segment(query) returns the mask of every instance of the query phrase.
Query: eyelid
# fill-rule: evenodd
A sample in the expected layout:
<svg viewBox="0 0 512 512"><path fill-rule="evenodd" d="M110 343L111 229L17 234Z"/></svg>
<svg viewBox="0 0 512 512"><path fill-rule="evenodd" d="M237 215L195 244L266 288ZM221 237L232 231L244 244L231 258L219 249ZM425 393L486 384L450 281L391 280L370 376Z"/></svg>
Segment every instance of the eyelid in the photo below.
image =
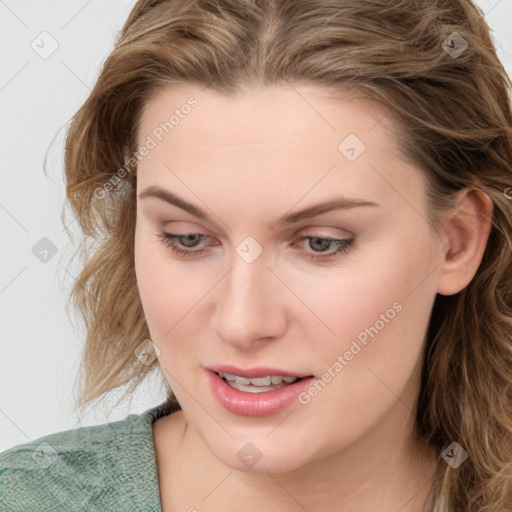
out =
<svg viewBox="0 0 512 512"><path fill-rule="evenodd" d="M165 221L167 222L157 223L161 228L163 230L167 229L184 231L184 234L192 234L201 233L208 234L209 237L213 232L200 224L192 221ZM182 223L186 226L181 227Z"/></svg>
<svg viewBox="0 0 512 512"><path fill-rule="evenodd" d="M310 226L311 222L307 220L300 223L307 224L302 226L288 227L283 231L282 238L285 239L292 238L296 239L298 236L302 236L340 238L354 238L357 234L351 230L321 223L317 226L313 227ZM161 228L164 232L167 228L175 235L177 230L183 232L181 236L189 234L203 234L211 238L226 239L221 235L216 235L210 230L197 223L190 221L173 221L163 223ZM186 224L187 226L180 229L174 225ZM266 241L266 237L257 240L262 244ZM327 229L336 231L334 233L325 233ZM307 230L312 229L311 233Z"/></svg>
<svg viewBox="0 0 512 512"><path fill-rule="evenodd" d="M343 229L338 227L328 226L324 226L319 228L311 228L311 233L309 230L310 228L307 227L299 229L299 234L296 236L304 236L313 237L317 236L319 237L338 238L336 239L345 238L354 238L356 235L356 233L347 229ZM329 229L336 230L338 233L332 233L325 231Z"/></svg>

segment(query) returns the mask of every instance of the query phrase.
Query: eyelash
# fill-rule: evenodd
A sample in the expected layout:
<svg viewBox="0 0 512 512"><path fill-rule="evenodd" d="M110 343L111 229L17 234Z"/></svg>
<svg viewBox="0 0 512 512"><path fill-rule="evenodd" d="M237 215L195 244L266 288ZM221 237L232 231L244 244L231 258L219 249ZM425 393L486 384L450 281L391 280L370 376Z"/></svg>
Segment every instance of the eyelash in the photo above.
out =
<svg viewBox="0 0 512 512"><path fill-rule="evenodd" d="M305 236L297 239L299 242L306 239L314 239L324 241L334 242L337 246L334 252L332 252L326 255L321 254L316 256L308 256L309 259L314 260L325 260L323 261L334 259L339 254L345 254L353 249L355 240L353 239L338 239L330 237L310 236ZM208 236L200 233L188 233L181 235L165 232L155 234L165 246L169 247L173 253L185 256L200 254L205 250L186 250L176 247L175 240L184 237L192 235L201 235L199 241L209 237Z"/></svg>

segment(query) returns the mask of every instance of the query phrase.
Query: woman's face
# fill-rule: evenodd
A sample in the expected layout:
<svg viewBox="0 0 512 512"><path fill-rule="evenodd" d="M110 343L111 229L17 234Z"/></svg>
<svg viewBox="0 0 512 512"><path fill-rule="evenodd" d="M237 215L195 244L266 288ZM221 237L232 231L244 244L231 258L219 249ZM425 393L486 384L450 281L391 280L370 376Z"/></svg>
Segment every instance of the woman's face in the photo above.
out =
<svg viewBox="0 0 512 512"><path fill-rule="evenodd" d="M289 471L356 445L371 436L384 439L393 432L410 432L418 389L424 339L436 291L437 267L441 244L428 227L424 178L418 169L398 159L384 107L376 103L334 98L326 89L300 86L255 89L230 97L190 86L161 92L146 105L138 131L139 154L135 248L136 274L145 315L163 373L178 399L190 425L219 459L233 468L249 470ZM150 187L161 190L159 197L146 192ZM282 377L302 377L292 384ZM248 383L239 377L263 379Z"/></svg>

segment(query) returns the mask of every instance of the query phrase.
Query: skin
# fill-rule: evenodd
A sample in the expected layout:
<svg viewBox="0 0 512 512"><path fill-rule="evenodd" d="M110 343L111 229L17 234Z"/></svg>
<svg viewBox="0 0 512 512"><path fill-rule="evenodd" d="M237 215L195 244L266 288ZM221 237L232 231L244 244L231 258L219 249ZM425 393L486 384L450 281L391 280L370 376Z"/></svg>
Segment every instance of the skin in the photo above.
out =
<svg viewBox="0 0 512 512"><path fill-rule="evenodd" d="M138 163L137 196L149 186L160 186L204 210L212 217L208 222L156 198L137 198L135 267L142 304L163 375L175 393L183 410L154 422L153 429L163 511L354 511L381 510L408 512L424 510L438 453L419 453L413 433L413 422L426 329L436 293L455 294L468 284L478 268L487 241L492 204L485 193L462 191L458 205L443 217L443 229L437 235L428 224L424 173L399 158L384 106L340 95L319 87L287 86L251 89L231 97L187 85L161 91L146 104L138 130L139 145L173 111L194 95L199 104ZM397 302L403 307L353 359L305 406L297 401L280 413L258 418L231 414L216 401L207 384L205 366L228 363L240 367L271 366L321 377L362 331L373 325ZM277 222L282 216L343 194L376 203L380 206L334 210L286 227ZM210 237L187 248L204 252L190 257L175 255L156 235L164 231L181 234L201 233ZM323 261L309 258L334 252L335 246L319 247L299 236L357 238L352 250ZM367 146L357 159L350 162L337 147L352 132ZM248 235L263 247L263 254L248 264L235 250ZM249 469L236 454L249 441L263 456Z"/></svg>

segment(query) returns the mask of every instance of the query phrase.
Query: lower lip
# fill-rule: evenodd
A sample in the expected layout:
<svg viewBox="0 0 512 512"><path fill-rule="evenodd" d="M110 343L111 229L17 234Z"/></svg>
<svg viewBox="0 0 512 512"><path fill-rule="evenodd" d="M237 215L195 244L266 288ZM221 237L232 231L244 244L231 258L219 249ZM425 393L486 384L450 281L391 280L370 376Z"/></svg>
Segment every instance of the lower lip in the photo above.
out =
<svg viewBox="0 0 512 512"><path fill-rule="evenodd" d="M298 394L307 389L314 380L314 377L307 377L281 388L271 391L256 393L249 393L240 391L232 388L219 376L214 371L207 370L210 387L214 396L217 400L225 409L234 414L246 416L266 416L275 414L283 410L290 405L296 400Z"/></svg>

